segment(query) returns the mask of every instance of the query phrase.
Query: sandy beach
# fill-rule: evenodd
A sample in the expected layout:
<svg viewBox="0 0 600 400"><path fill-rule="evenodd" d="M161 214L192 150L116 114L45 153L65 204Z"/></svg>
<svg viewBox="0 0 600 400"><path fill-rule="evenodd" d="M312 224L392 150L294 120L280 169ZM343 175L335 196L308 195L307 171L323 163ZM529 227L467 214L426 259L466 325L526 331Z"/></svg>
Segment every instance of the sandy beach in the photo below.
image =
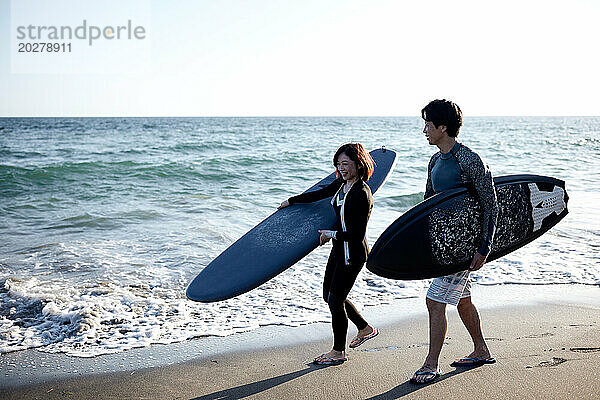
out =
<svg viewBox="0 0 600 400"><path fill-rule="evenodd" d="M453 368L448 365L456 358L469 354L472 345L455 309L448 308L449 329L441 358L442 376L434 383L423 386L411 384L408 378L420 367L427 350L427 320L421 299L407 299L418 310L404 318L393 313L394 304L365 310L380 327L382 332L380 336L349 352L349 361L340 366L318 367L311 364L312 358L330 347L329 325L324 323L294 328L286 327L267 327L233 338L206 338L213 347L191 360L151 368L127 370L121 372L84 374L73 377L44 377L41 372L32 374L38 378L34 384L7 378L0 387L0 397L4 399L231 399L248 398L271 399L294 398L321 399L417 399L442 398L483 399L600 399L600 289L596 286L566 285L543 286L504 285L492 287L478 287L475 295L483 305L480 310L486 339L498 363L474 368ZM168 352L178 352L176 345L162 346ZM502 293L517 294L518 298L502 298ZM194 346L201 346L203 338L195 341ZM2 375L12 378L5 370ZM349 337L355 333L351 327Z"/></svg>

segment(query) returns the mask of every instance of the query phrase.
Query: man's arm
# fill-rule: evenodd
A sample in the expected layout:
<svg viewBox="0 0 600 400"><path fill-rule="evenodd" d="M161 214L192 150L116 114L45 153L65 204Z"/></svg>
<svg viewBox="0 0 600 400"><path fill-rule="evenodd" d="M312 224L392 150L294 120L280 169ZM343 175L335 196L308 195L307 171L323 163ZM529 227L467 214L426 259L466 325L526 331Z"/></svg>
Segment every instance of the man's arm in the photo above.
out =
<svg viewBox="0 0 600 400"><path fill-rule="evenodd" d="M466 159L463 166L465 172L472 181L479 202L482 208L482 216L481 227L482 239L477 253L474 257L470 269L477 270L483 265L492 245L495 232L498 211L497 200L492 175L489 169L477 154L469 150L466 154Z"/></svg>

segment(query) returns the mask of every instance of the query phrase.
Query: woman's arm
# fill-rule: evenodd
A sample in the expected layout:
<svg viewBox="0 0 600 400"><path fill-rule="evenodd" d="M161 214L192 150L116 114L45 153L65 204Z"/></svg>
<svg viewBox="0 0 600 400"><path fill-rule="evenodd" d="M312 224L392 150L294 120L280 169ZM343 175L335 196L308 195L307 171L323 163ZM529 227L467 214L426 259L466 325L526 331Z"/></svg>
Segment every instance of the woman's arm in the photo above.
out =
<svg viewBox="0 0 600 400"><path fill-rule="evenodd" d="M332 183L325 187L314 191L307 192L294 196L293 196L288 199L289 204L302 203L308 203L317 201L329 197L333 197L344 181L340 178L336 178Z"/></svg>

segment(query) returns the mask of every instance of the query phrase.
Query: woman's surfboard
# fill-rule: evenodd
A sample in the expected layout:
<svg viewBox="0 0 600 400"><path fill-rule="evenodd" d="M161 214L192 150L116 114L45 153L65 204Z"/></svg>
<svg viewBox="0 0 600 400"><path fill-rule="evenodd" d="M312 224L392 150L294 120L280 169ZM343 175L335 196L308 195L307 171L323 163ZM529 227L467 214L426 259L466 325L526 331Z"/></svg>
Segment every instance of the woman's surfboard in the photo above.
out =
<svg viewBox="0 0 600 400"><path fill-rule="evenodd" d="M247 292L266 282L296 263L319 245L318 229L332 229L335 224L335 214L328 198L317 202L305 204L295 204L275 212L235 242L204 268L188 287L185 293L189 299L202 302L212 302L228 299ZM396 155L394 151L381 148L370 152L376 166L373 174L367 183L374 194L383 184L395 165ZM328 176L307 190L312 191L328 185L335 179L335 172Z"/></svg>
<svg viewBox="0 0 600 400"><path fill-rule="evenodd" d="M481 208L476 198L464 187L442 192L420 203L402 215L383 232L372 248L367 261L367 268L378 276L401 280L415 280L443 276L468 269L481 240ZM499 211L494 239L487 260L491 261L501 257L533 241L559 222L568 213L567 206L568 199L564 181L549 177L534 175L513 175L494 178Z"/></svg>

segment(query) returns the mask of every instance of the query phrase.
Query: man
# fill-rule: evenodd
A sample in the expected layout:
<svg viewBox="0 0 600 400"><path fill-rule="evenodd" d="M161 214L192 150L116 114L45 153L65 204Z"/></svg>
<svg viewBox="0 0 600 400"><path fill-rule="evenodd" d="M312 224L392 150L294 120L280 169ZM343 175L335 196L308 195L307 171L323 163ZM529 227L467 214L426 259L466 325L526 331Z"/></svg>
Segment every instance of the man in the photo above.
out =
<svg viewBox="0 0 600 400"><path fill-rule="evenodd" d="M494 363L483 336L478 312L471 300L469 272L479 270L485 262L492 243L497 215L497 207L496 196L490 171L477 154L456 140L462 123L462 113L457 104L447 100L433 100L421 112L425 124L423 132L431 145L437 146L439 150L429 161L425 198L430 197L437 193L465 184L472 186L482 207L483 217L481 222L482 238L479 248L473 256L469 270L434 279L427 293L426 303L428 308L430 337L428 354L423 365L410 380L415 383L429 383L438 378L441 373L438 363L441 350L447 330L446 305L451 304L457 307L460 317L474 342L474 352L455 361L451 366L472 366Z"/></svg>

